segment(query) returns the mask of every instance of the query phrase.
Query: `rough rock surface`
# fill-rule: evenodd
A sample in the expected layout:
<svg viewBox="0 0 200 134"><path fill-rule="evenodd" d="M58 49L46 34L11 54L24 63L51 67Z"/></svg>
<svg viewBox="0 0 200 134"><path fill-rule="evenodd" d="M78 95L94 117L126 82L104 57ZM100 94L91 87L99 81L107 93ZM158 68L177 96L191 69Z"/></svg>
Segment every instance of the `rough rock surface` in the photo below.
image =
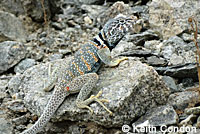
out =
<svg viewBox="0 0 200 134"><path fill-rule="evenodd" d="M147 112L143 117L138 120L140 121L136 121L135 124L136 125L141 125L146 123L146 125L156 126L169 125L173 125L177 123L178 121L178 116L172 106L166 105L167 106L163 106L155 108L154 108Z"/></svg>
<svg viewBox="0 0 200 134"><path fill-rule="evenodd" d="M0 127L1 125L0 130L1 134L12 134L13 128L10 122L3 118L0 118Z"/></svg>
<svg viewBox="0 0 200 134"><path fill-rule="evenodd" d="M45 0L43 2L43 4L41 0L24 0L26 1L22 1L22 3L20 4L22 4L25 11L27 15L31 17L33 20L41 22L42 21L44 21L44 11L45 9L46 16L48 20L51 16L50 8L49 5L49 1L45 1ZM43 8L44 6L44 10Z"/></svg>
<svg viewBox="0 0 200 134"><path fill-rule="evenodd" d="M102 97L110 100L109 104L106 104L110 110L114 112L114 116L110 116L102 107L95 103L90 105L94 110L94 114L92 115L86 110L82 110L78 109L75 105L75 100L77 95L72 95L66 98L64 102L57 112L53 119L54 121L59 120L69 120L76 121L81 120L86 121L90 120L107 127L119 126L128 123L144 114L147 110L162 104L165 104L169 94L169 90L162 81L153 68L139 62L131 60L122 63L116 68L103 68L100 72L100 79L97 85L96 91L95 89L93 94L96 94L100 88L103 92ZM27 70L24 74L21 82L20 89L25 91L25 96L24 101L29 110L30 110L36 114L40 115L46 105L48 99L51 95L51 93L46 93L42 90L43 84L42 78L46 77L48 65L44 64L45 65L39 65ZM52 69L60 65L63 61L58 62L53 62Z"/></svg>
<svg viewBox="0 0 200 134"><path fill-rule="evenodd" d="M18 62L24 58L25 58L26 53L27 53L24 45L21 43L13 41L7 41L0 43L0 60L1 58L0 63L0 73L1 73L8 70L10 68L17 64Z"/></svg>
<svg viewBox="0 0 200 134"><path fill-rule="evenodd" d="M0 10L10 12L8 13L12 13L16 15L16 16L24 14L24 10L22 5L21 0L13 0L15 1L11 0L1 0L0 3Z"/></svg>
<svg viewBox="0 0 200 134"><path fill-rule="evenodd" d="M200 102L199 93L194 91L186 91L184 92L180 92L172 94L169 97L168 104L172 105L175 109L182 110L183 110L188 107L194 106L196 104Z"/></svg>
<svg viewBox="0 0 200 134"><path fill-rule="evenodd" d="M36 64L34 59L26 59L22 61L16 66L15 65L14 71L17 73L22 73L29 68L35 65Z"/></svg>
<svg viewBox="0 0 200 134"><path fill-rule="evenodd" d="M14 40L21 41L25 41L26 37L26 32L24 27L21 21L16 17L12 14L7 12L0 11L0 42L8 40Z"/></svg>
<svg viewBox="0 0 200 134"><path fill-rule="evenodd" d="M200 21L198 18L200 10L199 8L200 6L200 2L197 0L190 1L182 0L175 1L171 0L152 0L151 4L150 2L149 5L149 21L151 28L152 28L161 34L159 35L165 39L177 35L183 32L184 31L188 30L188 18L195 15L199 22Z"/></svg>

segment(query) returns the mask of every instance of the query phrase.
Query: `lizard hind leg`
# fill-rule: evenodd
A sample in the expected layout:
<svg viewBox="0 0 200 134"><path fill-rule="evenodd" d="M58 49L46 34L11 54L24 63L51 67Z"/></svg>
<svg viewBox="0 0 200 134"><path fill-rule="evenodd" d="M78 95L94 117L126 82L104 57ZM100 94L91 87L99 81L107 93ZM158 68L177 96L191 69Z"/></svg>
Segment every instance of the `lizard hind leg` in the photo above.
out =
<svg viewBox="0 0 200 134"><path fill-rule="evenodd" d="M89 99L88 97L90 94L93 88L95 87L98 80L98 75L95 73L91 73L77 77L77 80L75 81L73 81L79 83L79 85L83 85L81 87L81 89L76 100L76 104L78 108L85 108L89 109L92 114L93 112L93 111L88 105L93 102L97 102L98 103L107 111L111 114L113 113L102 103L105 102L109 102L105 99L99 99L99 98L102 93L102 91L100 91L96 96L92 95Z"/></svg>
<svg viewBox="0 0 200 134"><path fill-rule="evenodd" d="M124 57L116 59L114 59L111 57L111 53L109 49L110 48L105 47L107 48L101 48L101 49L97 51L97 53L102 62L111 67L114 67L119 65L119 63L123 61L128 59L128 57Z"/></svg>

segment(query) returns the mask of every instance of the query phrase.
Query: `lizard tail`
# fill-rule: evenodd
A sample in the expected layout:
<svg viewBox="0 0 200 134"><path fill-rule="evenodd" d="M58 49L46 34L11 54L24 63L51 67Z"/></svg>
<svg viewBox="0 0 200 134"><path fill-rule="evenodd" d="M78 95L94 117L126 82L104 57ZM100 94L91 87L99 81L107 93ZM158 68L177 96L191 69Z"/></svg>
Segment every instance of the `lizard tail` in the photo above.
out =
<svg viewBox="0 0 200 134"><path fill-rule="evenodd" d="M39 131L46 125L53 115L60 105L64 100L68 93L64 90L60 88L61 89L55 89L54 92L51 97L46 107L45 108L43 113L36 123L31 127L20 134L35 134Z"/></svg>

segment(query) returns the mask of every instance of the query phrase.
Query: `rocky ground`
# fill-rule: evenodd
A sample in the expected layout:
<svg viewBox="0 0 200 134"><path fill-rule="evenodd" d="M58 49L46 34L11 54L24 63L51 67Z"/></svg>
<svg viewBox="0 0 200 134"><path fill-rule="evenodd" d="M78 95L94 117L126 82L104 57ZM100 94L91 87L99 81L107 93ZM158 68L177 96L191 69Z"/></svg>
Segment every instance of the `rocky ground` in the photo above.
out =
<svg viewBox="0 0 200 134"><path fill-rule="evenodd" d="M73 55L83 44L96 35L108 19L115 17L119 13L127 15L135 15L140 19L140 23L126 36L112 52L112 56L126 56L130 59L122 62L118 67L110 68L103 66L98 72L100 79L93 93L96 94L100 89L103 90L102 97L111 100L106 106L115 114L111 117L102 107L95 103L91 104L95 114L91 115L88 110L81 110L76 107L74 102L77 95L68 96L63 104L58 110L48 125L39 134L120 134L133 132L133 125L142 126L149 125L156 126L157 131L152 134L162 134L161 129L163 125L166 126L165 130L172 130L177 127L186 127L191 131L193 127L197 131L173 132L168 132L171 134L196 134L200 133L200 97L198 91L198 81L195 56L196 50L193 40L193 36L190 25L188 23L188 18L192 16L200 23L200 2L197 0L180 0L175 2L171 0L142 0L117 2L112 0L103 1L99 0L51 0L47 1L39 0L1 0L0 3L0 108L0 130L1 134L18 134L30 126L35 122L42 112L47 103L52 91L46 93L43 89L45 82L48 81L48 68L50 64L53 69L57 67L64 68L63 62L69 62ZM198 40L200 36L200 33L198 33ZM124 127L122 128L123 125L129 125ZM150 134L150 131L145 133Z"/></svg>

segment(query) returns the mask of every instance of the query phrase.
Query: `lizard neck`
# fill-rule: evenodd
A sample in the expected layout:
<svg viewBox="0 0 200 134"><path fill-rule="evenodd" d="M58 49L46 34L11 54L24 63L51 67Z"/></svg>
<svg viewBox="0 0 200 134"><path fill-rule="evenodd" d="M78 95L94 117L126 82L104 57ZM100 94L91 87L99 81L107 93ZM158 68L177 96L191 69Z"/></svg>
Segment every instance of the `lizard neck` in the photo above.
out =
<svg viewBox="0 0 200 134"><path fill-rule="evenodd" d="M99 48L103 48L108 47L110 50L111 52L112 50L118 43L117 41L117 43L113 45L109 44L109 43L106 39L105 35L103 31L103 29L102 29L97 36L96 35L92 41L96 43Z"/></svg>

